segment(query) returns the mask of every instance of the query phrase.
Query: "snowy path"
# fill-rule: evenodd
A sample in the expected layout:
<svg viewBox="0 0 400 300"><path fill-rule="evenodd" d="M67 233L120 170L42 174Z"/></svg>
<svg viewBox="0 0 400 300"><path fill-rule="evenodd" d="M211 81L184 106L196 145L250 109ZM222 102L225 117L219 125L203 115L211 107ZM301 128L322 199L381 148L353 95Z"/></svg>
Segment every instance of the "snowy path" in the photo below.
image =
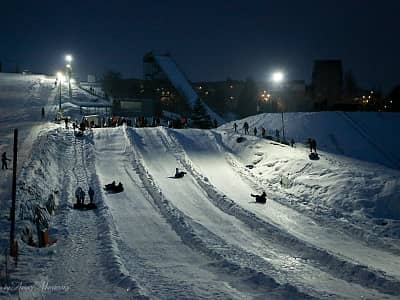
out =
<svg viewBox="0 0 400 300"><path fill-rule="evenodd" d="M153 176L167 198L186 214L232 245L239 248L246 244L246 249L269 263L274 268L269 267L269 272L273 273L280 281L294 282L305 291L313 293L319 297L327 297L334 294L338 297L358 298L360 294L372 298L382 298L389 297L333 277L302 261L297 257L292 256L280 246L271 244L263 239L238 220L222 212L211 204L206 193L197 184L194 179L188 176L181 181L169 178L165 175L173 173L174 168L180 164L174 154L178 151L173 146L169 145L159 130L136 130L133 134L135 143L141 151L146 167ZM227 185L229 190L230 183L238 183L223 172L218 175L221 182ZM211 158L207 156L209 166L218 169L219 165ZM250 188L238 185L233 190L243 189L242 193ZM290 269L289 273L284 269Z"/></svg>

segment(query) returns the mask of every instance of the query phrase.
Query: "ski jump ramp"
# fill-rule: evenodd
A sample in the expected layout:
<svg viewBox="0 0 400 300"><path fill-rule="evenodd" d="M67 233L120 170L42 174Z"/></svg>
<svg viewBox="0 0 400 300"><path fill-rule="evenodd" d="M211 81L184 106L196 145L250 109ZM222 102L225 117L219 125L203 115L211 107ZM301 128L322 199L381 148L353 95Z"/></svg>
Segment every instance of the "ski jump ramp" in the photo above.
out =
<svg viewBox="0 0 400 300"><path fill-rule="evenodd" d="M192 108L196 101L199 97L198 95L184 74L179 68L176 63L171 56L167 55L153 55L155 61L168 79L175 88L185 99ZM203 100L202 103L210 116L212 120L216 119L219 125L225 123L225 120L211 109Z"/></svg>

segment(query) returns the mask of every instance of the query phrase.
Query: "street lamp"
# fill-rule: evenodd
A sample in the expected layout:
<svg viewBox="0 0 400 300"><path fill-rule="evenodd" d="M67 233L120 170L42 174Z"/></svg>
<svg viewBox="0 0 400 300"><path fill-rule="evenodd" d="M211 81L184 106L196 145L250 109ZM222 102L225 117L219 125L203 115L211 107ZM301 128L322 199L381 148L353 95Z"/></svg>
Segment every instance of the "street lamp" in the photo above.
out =
<svg viewBox="0 0 400 300"><path fill-rule="evenodd" d="M277 71L272 74L272 81L277 85L278 85L279 92L281 92L281 85L280 85L283 81L284 80L284 76L283 72L279 71ZM284 112L283 103L282 106L281 118L282 122L282 131L283 141L285 144L286 140L285 136L284 119ZM280 99L281 101L281 97L279 97Z"/></svg>
<svg viewBox="0 0 400 300"><path fill-rule="evenodd" d="M65 58L66 62L67 60L66 71L68 77L69 95L70 99L72 96L71 86L71 82L72 70L71 63L73 59L72 55L69 54L65 56Z"/></svg>
<svg viewBox="0 0 400 300"><path fill-rule="evenodd" d="M280 83L282 82L284 78L284 74L280 71L277 71L272 74L272 81L275 83Z"/></svg>

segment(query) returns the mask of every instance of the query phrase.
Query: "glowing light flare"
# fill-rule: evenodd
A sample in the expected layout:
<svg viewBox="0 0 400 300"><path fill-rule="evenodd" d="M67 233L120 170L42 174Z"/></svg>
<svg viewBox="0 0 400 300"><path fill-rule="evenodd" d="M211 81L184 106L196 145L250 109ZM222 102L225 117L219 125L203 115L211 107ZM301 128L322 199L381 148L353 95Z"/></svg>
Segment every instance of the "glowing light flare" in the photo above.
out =
<svg viewBox="0 0 400 300"><path fill-rule="evenodd" d="M69 54L65 56L65 60L70 63L70 61L71 63L73 59L72 55Z"/></svg>
<svg viewBox="0 0 400 300"><path fill-rule="evenodd" d="M56 75L58 81L63 82L65 79L65 77L63 73L61 72L57 72Z"/></svg>
<svg viewBox="0 0 400 300"><path fill-rule="evenodd" d="M278 83L282 82L284 78L284 74L280 71L277 71L273 73L272 76L272 81L276 83Z"/></svg>

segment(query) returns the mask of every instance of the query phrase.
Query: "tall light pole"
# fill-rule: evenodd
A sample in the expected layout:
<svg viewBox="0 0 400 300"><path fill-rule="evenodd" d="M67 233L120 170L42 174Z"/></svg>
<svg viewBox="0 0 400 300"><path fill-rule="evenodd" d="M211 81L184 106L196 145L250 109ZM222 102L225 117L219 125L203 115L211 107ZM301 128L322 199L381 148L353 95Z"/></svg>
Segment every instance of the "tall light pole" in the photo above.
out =
<svg viewBox="0 0 400 300"><path fill-rule="evenodd" d="M69 95L70 99L72 96L71 86L71 82L72 70L71 63L73 59L72 55L69 54L65 56L65 60L67 61L66 69L66 73L68 77Z"/></svg>
<svg viewBox="0 0 400 300"><path fill-rule="evenodd" d="M284 75L281 71L277 71L272 74L272 81L277 85L279 90L281 89L281 83L282 83L284 79ZM281 116L282 124L282 130L283 142L286 142L285 134L284 121L284 113L283 104L282 106ZM280 90L279 92L281 92ZM279 98L281 98L280 96Z"/></svg>
<svg viewBox="0 0 400 300"><path fill-rule="evenodd" d="M56 77L57 75L57 79L59 83L59 111L61 111L61 97L62 95L61 90L62 86L62 82L64 78L64 76L61 72L57 72Z"/></svg>

